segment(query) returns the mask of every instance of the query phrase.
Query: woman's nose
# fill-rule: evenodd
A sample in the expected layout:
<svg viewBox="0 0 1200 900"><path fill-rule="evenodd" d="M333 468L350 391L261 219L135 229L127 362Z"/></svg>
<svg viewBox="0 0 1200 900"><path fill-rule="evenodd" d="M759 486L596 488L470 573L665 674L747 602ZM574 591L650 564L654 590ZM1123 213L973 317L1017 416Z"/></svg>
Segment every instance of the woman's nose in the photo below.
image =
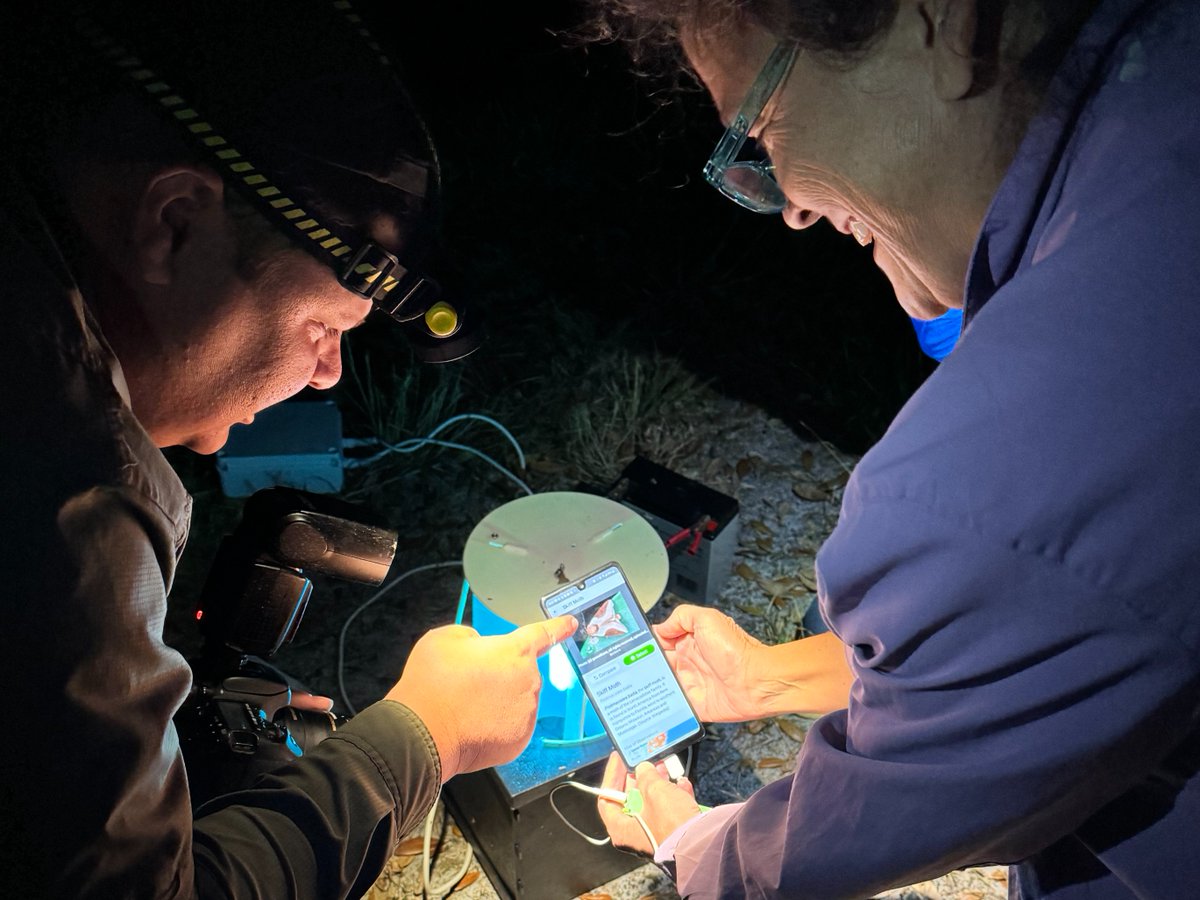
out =
<svg viewBox="0 0 1200 900"><path fill-rule="evenodd" d="M791 229L802 230L811 226L820 220L822 216L814 211L800 208L790 202L781 213L786 223Z"/></svg>

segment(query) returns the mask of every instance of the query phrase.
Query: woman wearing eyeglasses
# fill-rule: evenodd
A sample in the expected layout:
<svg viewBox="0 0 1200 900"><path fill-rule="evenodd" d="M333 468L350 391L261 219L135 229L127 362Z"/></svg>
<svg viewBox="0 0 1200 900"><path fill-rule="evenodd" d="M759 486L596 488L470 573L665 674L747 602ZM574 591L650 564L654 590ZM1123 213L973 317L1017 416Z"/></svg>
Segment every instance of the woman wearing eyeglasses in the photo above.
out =
<svg viewBox="0 0 1200 900"><path fill-rule="evenodd" d="M708 181L740 205L802 230L822 221L867 246L909 315L927 321L962 310L959 342L859 465L846 491L838 526L818 556L819 604L831 634L766 648L715 611L681 607L661 628L662 641L702 718L732 721L789 711L828 712L811 730L791 774L737 803L701 814L690 792L643 766L635 773L662 863L687 897L858 898L978 863L1009 863L1013 897L1177 899L1200 890L1200 340L1200 4L1156 0L600 0L607 29L629 38L642 60L675 51L705 85L727 130L704 169ZM602 803L606 824L618 845L649 851L640 827ZM614 761L608 782L622 788L627 773Z"/></svg>

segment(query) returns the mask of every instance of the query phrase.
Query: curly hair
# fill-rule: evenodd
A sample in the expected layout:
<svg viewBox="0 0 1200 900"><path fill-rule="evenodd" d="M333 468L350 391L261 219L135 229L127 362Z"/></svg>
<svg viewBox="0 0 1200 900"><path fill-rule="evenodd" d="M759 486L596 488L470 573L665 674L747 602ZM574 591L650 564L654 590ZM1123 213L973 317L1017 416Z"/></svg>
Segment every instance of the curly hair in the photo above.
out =
<svg viewBox="0 0 1200 900"><path fill-rule="evenodd" d="M851 66L892 26L899 9L899 0L584 0L592 16L580 35L585 40L625 44L637 73L680 83L680 76L695 81L681 46L681 38L728 33L752 25L789 40L832 65ZM1035 16L1045 25L1043 38L1026 59L1008 61L1028 92L1038 95L1081 26L1099 0L977 0L982 32L998 33L1000 21L1015 11L1026 17Z"/></svg>
<svg viewBox="0 0 1200 900"><path fill-rule="evenodd" d="M584 40L625 44L638 74L668 78L691 72L681 49L681 37L726 33L754 25L791 41L831 62L849 64L868 49L876 38L885 33L897 14L898 0L587 0L592 17L581 33Z"/></svg>

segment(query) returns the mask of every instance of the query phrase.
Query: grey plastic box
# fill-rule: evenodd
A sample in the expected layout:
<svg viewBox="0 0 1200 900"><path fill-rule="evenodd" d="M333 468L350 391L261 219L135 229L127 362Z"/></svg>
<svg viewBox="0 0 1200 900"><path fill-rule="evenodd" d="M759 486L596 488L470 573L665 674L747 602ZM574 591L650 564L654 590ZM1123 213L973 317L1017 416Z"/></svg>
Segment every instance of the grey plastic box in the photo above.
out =
<svg viewBox="0 0 1200 900"><path fill-rule="evenodd" d="M293 401L279 404L262 411L250 425L234 425L224 448L217 453L216 464L223 492L229 497L242 497L271 486L284 486L317 493L336 493L342 489L344 477L341 414L333 401Z"/></svg>

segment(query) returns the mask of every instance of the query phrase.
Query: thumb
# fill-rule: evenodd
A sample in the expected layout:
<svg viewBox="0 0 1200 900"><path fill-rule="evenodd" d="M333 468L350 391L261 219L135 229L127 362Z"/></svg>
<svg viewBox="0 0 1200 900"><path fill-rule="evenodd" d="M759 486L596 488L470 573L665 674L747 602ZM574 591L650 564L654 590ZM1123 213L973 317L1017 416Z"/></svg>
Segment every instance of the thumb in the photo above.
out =
<svg viewBox="0 0 1200 900"><path fill-rule="evenodd" d="M661 774L653 763L647 762L638 763L634 773L637 784L644 797L648 795L648 791L659 789L658 782L667 782L666 778Z"/></svg>
<svg viewBox="0 0 1200 900"><path fill-rule="evenodd" d="M663 641L672 645L681 638L695 632L695 607L690 605L682 605L675 608L664 622L654 627L656 635Z"/></svg>
<svg viewBox="0 0 1200 900"><path fill-rule="evenodd" d="M519 652L527 653L534 656L540 656L552 646L573 634L579 625L572 615L563 615L541 622L535 622L517 629L509 635Z"/></svg>
<svg viewBox="0 0 1200 900"><path fill-rule="evenodd" d="M293 691L288 705L295 709L316 712L327 713L332 711L334 702L331 698L301 691Z"/></svg>

